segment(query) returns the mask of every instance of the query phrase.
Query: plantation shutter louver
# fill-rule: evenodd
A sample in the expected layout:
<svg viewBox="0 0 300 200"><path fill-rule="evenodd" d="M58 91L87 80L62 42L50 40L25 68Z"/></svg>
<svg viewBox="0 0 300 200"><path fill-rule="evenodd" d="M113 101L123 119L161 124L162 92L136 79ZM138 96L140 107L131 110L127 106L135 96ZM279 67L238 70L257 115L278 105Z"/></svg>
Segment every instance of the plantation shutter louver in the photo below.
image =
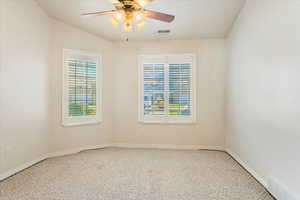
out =
<svg viewBox="0 0 300 200"><path fill-rule="evenodd" d="M164 91L165 91L164 70L164 64L144 64L144 114L147 115L164 115L165 113L165 106L164 104L165 100L165 96Z"/></svg>
<svg viewBox="0 0 300 200"><path fill-rule="evenodd" d="M191 63L183 63L181 64L168 64L169 70L169 86L168 97L169 95L168 111L169 115L176 116L190 116L192 111L192 74Z"/></svg>
<svg viewBox="0 0 300 200"><path fill-rule="evenodd" d="M96 63L91 61L83 61L71 59L73 60L66 60L66 64L69 70L68 77L69 110L69 116L96 116Z"/></svg>

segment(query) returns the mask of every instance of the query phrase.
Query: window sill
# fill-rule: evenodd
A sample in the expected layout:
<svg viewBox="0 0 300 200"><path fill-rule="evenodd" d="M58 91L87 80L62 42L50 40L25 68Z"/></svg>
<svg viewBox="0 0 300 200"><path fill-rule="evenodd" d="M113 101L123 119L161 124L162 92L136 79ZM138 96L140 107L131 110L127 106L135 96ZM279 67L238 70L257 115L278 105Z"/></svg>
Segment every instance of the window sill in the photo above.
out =
<svg viewBox="0 0 300 200"><path fill-rule="evenodd" d="M100 120L92 120L94 121L82 122L72 122L68 123L66 122L62 122L62 126L65 127L77 127L82 126L95 125L100 124L103 122Z"/></svg>
<svg viewBox="0 0 300 200"><path fill-rule="evenodd" d="M175 121L171 121L165 122L167 121L139 121L139 123L144 124L151 124L156 125L154 124L161 125L195 125L198 123L195 121L185 122Z"/></svg>

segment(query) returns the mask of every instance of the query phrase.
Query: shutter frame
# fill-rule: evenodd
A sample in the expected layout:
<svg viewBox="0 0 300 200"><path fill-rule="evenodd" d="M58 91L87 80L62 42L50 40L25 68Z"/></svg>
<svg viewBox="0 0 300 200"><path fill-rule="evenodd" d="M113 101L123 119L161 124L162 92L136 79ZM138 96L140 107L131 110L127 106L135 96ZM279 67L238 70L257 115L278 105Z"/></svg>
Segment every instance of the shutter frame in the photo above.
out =
<svg viewBox="0 0 300 200"><path fill-rule="evenodd" d="M102 57L98 53L78 50L68 49L63 49L63 61L62 66L63 72L62 105L62 126L77 126L84 125L102 123ZM69 57L77 58L74 60L87 61L92 61L96 63L96 85L95 83L96 89L96 115L92 116L86 116L88 115L80 116L69 116L69 76L68 78L69 72L68 73L69 67L65 65L66 58L71 58Z"/></svg>
<svg viewBox="0 0 300 200"><path fill-rule="evenodd" d="M196 75L196 58L195 54L169 54L165 55L140 55L138 63L139 73L139 121L142 123L150 123L167 124L165 123L172 124L182 124L180 123L188 124L192 124L196 123L197 109L196 104L197 100L197 96L196 89L197 91ZM191 115L187 116L180 115L176 115L172 116L168 114L164 116L145 116L144 113L144 63L152 61L152 63L159 62L164 62L167 73L165 77L165 91L168 95L166 95L165 100L169 107L169 80L170 75L169 74L169 66L170 62L187 63L185 62L191 63L191 74L190 72L191 78L191 92L190 96L191 100ZM169 108L165 108L168 113Z"/></svg>

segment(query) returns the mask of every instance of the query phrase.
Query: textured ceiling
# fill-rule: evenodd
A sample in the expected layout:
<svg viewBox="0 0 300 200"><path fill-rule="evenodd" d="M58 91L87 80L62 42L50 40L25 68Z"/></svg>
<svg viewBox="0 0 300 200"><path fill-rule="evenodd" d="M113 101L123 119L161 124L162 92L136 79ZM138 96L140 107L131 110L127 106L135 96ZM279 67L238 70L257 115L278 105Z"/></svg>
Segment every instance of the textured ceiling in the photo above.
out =
<svg viewBox="0 0 300 200"><path fill-rule="evenodd" d="M113 40L123 40L127 37L134 40L148 40L161 38L170 39L187 39L205 37L224 37L230 29L239 12L244 4L245 0L156 0L150 4L149 3L145 8L174 15L176 16L175 21L170 24L153 20L147 19L147 24L142 30L129 33L124 33L120 27L113 27L109 20L109 16L87 17L81 17L80 13L99 11L110 10L114 9L111 0L36 0L39 4L50 16L54 18L75 26L87 31L98 35L106 39ZM158 34L157 31L167 29L171 30L171 34L162 36Z"/></svg>

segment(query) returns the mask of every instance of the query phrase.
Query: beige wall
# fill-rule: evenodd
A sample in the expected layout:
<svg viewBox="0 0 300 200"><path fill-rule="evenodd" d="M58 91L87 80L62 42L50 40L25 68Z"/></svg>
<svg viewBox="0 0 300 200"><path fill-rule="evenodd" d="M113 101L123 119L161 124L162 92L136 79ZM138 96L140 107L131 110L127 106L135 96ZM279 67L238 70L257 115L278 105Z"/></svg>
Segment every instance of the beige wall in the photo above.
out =
<svg viewBox="0 0 300 200"><path fill-rule="evenodd" d="M204 39L202 40L163 41L141 42L124 42L114 44L114 57L113 86L114 124L113 128L114 136L114 142L119 143L142 144L163 144L186 145L223 146L224 144L224 81L226 66L225 43L223 39ZM197 55L197 94L198 98L197 105L197 123L190 125L179 125L143 124L138 122L138 55L145 54L172 54L174 53L193 53Z"/></svg>
<svg viewBox="0 0 300 200"><path fill-rule="evenodd" d="M225 41L221 39L183 41L149 42L112 43L100 39L83 31L57 21L53 20L51 68L51 152L110 143L151 144L201 145L206 146L224 146L224 106L223 102L224 94L224 81L226 61L224 49ZM198 94L198 123L193 125L145 125L138 122L138 109L137 105L138 97L138 78L137 55L144 53L193 53L197 54L198 67L197 72L198 84L197 88ZM61 122L62 62L62 48L67 48L92 51L96 51L103 55L104 63L104 79L103 106L104 110L103 114L104 120L102 124L71 127L62 127Z"/></svg>
<svg viewBox="0 0 300 200"><path fill-rule="evenodd" d="M228 39L230 64L229 73L227 120L228 127L227 142L228 148L242 159L268 182L270 189L281 200L300 199L300 172L299 168L300 160L300 128L299 124L300 114L300 46L300 2L296 0L248 0Z"/></svg>
<svg viewBox="0 0 300 200"><path fill-rule="evenodd" d="M50 151L52 152L72 149L77 148L93 146L101 144L107 144L112 142L112 115L113 117L112 108L112 72L113 68L112 59L112 43L108 41L103 40L100 38L55 20L52 20L52 30L51 53L51 68L50 72L51 90L51 139ZM69 127L62 127L62 95L62 73L63 67L62 63L63 59L62 55L63 48L89 51L101 54L102 55L103 63L103 122L100 124Z"/></svg>
<svg viewBox="0 0 300 200"><path fill-rule="evenodd" d="M37 6L35 1L31 0L1 0L0 11L1 18L0 25L1 26L0 37L1 50L0 93L1 102L0 107L0 174L10 169L12 169L26 162L31 161L48 152L48 78L49 32L50 23L46 14Z"/></svg>

